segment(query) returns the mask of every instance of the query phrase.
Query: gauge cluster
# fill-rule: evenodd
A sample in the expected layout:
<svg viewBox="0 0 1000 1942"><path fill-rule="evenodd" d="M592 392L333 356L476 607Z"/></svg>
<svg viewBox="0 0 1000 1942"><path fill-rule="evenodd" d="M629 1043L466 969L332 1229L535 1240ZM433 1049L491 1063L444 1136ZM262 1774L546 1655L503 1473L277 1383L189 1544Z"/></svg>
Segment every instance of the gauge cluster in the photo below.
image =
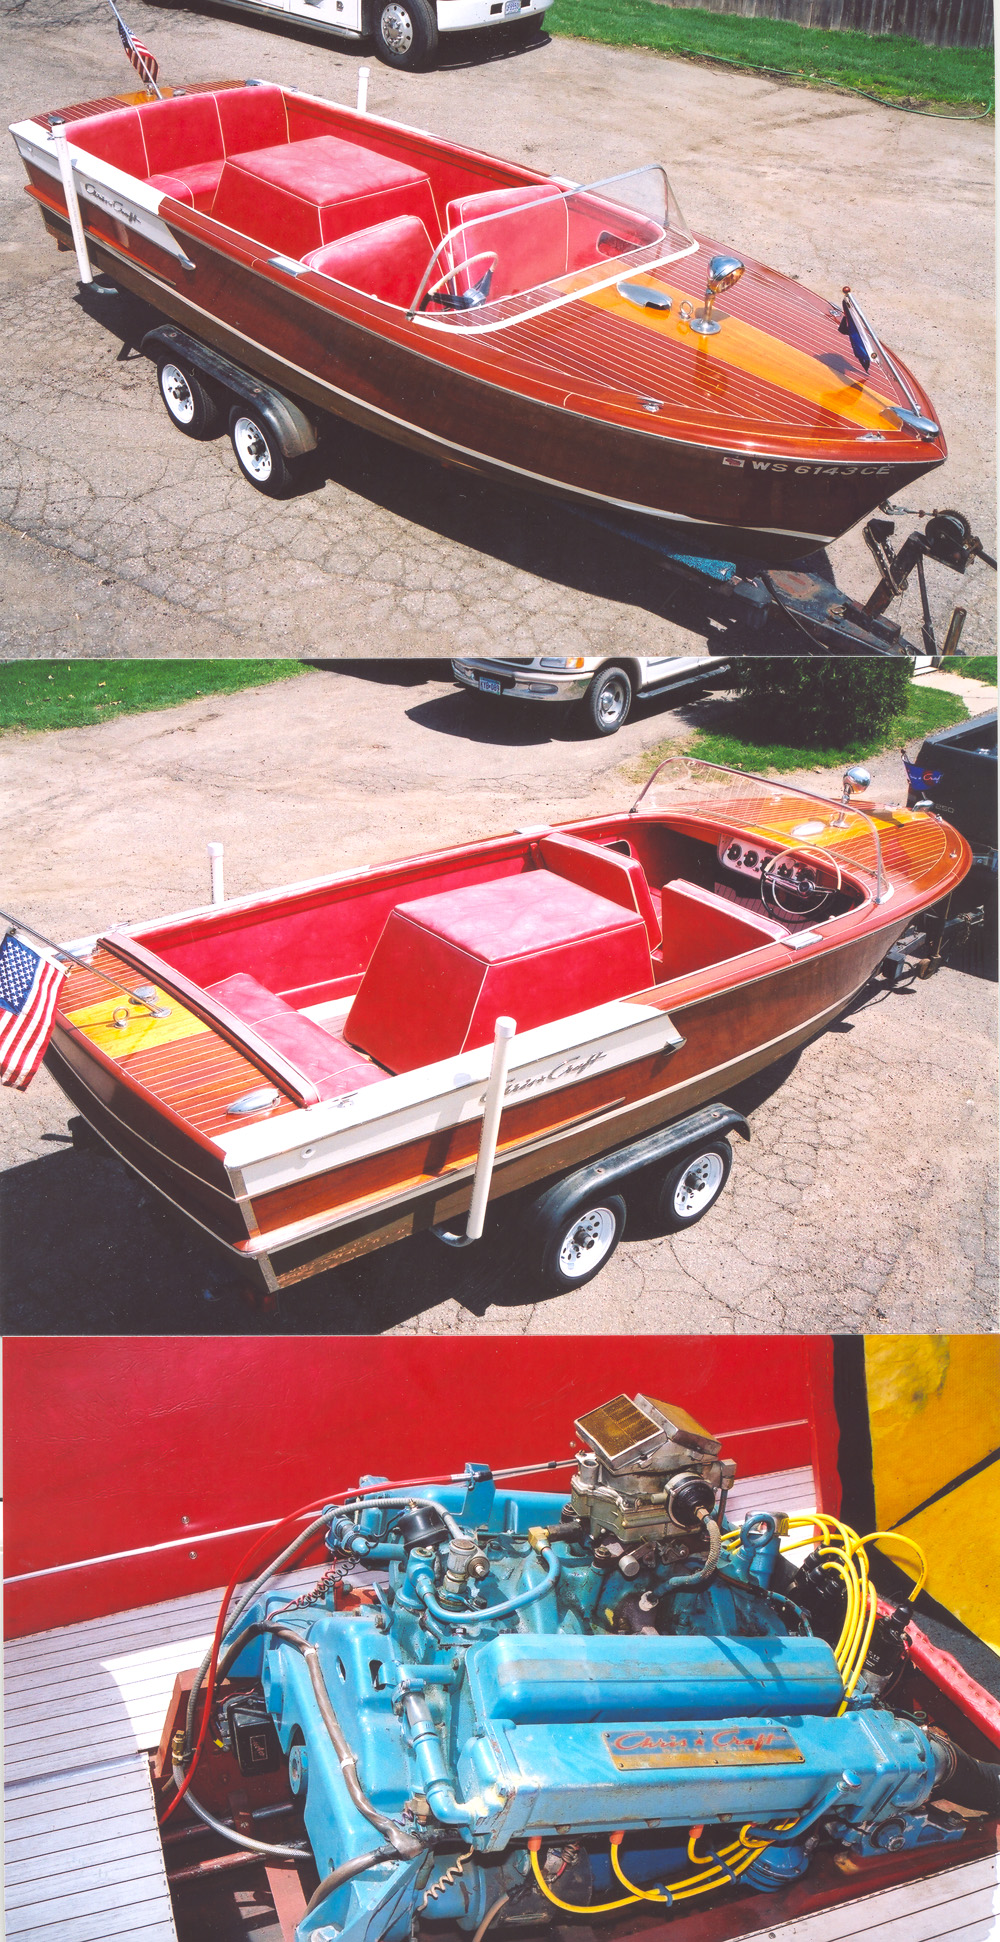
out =
<svg viewBox="0 0 1000 1942"><path fill-rule="evenodd" d="M717 852L720 864L727 870L759 883L765 868L769 868L770 879L786 882L790 888L806 891L816 889L816 873L814 868L791 854L762 847L759 842L734 836L724 836L718 841Z"/></svg>

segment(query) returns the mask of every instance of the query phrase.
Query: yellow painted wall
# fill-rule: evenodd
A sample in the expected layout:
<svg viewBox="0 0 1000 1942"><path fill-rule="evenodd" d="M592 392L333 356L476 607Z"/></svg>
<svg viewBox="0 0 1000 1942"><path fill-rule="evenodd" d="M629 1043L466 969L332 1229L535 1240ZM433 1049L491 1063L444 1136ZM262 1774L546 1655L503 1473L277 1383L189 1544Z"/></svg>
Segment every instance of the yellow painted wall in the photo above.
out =
<svg viewBox="0 0 1000 1942"><path fill-rule="evenodd" d="M865 1354L878 1529L886 1530L926 1498L1000 1446L1000 1338L983 1336L867 1336ZM902 1526L925 1550L930 1564L927 1592L1000 1654L1000 1463L995 1463ZM904 1552L886 1544L882 1548L913 1575Z"/></svg>

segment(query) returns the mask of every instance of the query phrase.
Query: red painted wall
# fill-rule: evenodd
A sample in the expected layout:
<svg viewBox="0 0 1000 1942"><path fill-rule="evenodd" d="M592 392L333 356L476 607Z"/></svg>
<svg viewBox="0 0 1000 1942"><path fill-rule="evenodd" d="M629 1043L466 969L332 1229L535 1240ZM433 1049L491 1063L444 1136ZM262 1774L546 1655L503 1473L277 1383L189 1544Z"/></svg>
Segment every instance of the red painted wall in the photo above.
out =
<svg viewBox="0 0 1000 1942"><path fill-rule="evenodd" d="M682 1404L718 1436L745 1475L813 1462L820 1480L823 1508L840 1508L829 1337L476 1337L462 1338L13 1338L5 1349L7 1512L6 1636L15 1636L222 1584L252 1541L252 1535L217 1537L214 1533L284 1515L302 1504L352 1485L366 1470L402 1479L460 1470L468 1458L500 1467L571 1454L573 1418L620 1391L640 1391ZM26 1574L124 1551L142 1553L17 1583ZM565 1471L539 1483L559 1489Z"/></svg>

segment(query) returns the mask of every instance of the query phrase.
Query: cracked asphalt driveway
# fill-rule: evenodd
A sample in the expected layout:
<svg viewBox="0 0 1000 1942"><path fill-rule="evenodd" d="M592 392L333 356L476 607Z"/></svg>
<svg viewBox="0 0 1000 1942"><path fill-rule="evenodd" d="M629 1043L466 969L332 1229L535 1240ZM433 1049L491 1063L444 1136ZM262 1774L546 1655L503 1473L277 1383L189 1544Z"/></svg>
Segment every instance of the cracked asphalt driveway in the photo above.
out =
<svg viewBox="0 0 1000 1942"><path fill-rule="evenodd" d="M339 424L331 429L295 497L277 504L243 483L227 441L195 445L173 430L158 400L152 366L133 348L155 318L135 301L78 295L74 262L45 236L13 145L5 139L0 167L0 321L5 339L4 414L0 430L0 648L8 655L285 653L328 656L508 652L701 652L710 626L697 602L681 603L651 557L563 507L480 482ZM556 39L516 52L491 36L458 36L433 74L371 70L371 110L584 182L661 159L694 228L792 274L834 299L849 280L875 321L928 386L951 445L947 467L907 495L907 508L958 505L994 552L992 252L992 135L990 126L889 111L862 100L668 60L655 54ZM172 82L255 74L351 102L361 53L307 29L131 0L130 20ZM3 19L5 121L129 88L131 77L104 0L8 0ZM957 594L969 611L964 644L982 653L995 641L993 575L975 566L960 586L946 569L932 570L931 605L940 629ZM837 582L857 597L869 590L874 570L858 531L830 549ZM915 584L890 612L917 639L919 596Z"/></svg>
<svg viewBox="0 0 1000 1942"><path fill-rule="evenodd" d="M689 1233L668 1240L631 1225L618 1252L596 1281L572 1294L544 1299L528 1271L511 1203L500 1202L481 1247L453 1254L427 1235L374 1254L287 1292L276 1325L286 1332L574 1333L979 1331L995 1327L996 980L979 950L905 991L872 991L801 1053L729 1096L752 1120L751 1144L737 1142L732 1179L716 1209ZM48 735L7 735L0 744L0 768L11 806L0 824L7 876L5 902L56 938L189 906L207 896L206 841L224 840L231 895L537 821L559 820L635 799L628 771L642 750L709 718L717 702L642 705L614 742L581 740L558 709L483 704L415 662L377 663L353 672L316 670L278 686ZM43 1070L25 1095L6 1093L2 1127L7 1332L246 1333L264 1325L243 1307L227 1266L111 1156L72 1147L66 1102ZM876 788L900 801L900 762L894 753L873 766Z"/></svg>

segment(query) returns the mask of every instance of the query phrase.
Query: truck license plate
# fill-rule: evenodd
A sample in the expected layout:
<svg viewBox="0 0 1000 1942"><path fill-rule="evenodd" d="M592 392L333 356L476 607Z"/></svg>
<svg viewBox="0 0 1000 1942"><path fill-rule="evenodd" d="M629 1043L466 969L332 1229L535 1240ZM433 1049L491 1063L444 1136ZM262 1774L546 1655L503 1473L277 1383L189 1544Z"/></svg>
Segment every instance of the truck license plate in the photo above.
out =
<svg viewBox="0 0 1000 1942"><path fill-rule="evenodd" d="M480 691L497 695L502 694L500 680L490 677L480 676L478 683ZM511 0L505 0L506 9L511 11Z"/></svg>
<svg viewBox="0 0 1000 1942"><path fill-rule="evenodd" d="M504 0L503 13L505 17L518 16L521 11L521 0Z"/></svg>

